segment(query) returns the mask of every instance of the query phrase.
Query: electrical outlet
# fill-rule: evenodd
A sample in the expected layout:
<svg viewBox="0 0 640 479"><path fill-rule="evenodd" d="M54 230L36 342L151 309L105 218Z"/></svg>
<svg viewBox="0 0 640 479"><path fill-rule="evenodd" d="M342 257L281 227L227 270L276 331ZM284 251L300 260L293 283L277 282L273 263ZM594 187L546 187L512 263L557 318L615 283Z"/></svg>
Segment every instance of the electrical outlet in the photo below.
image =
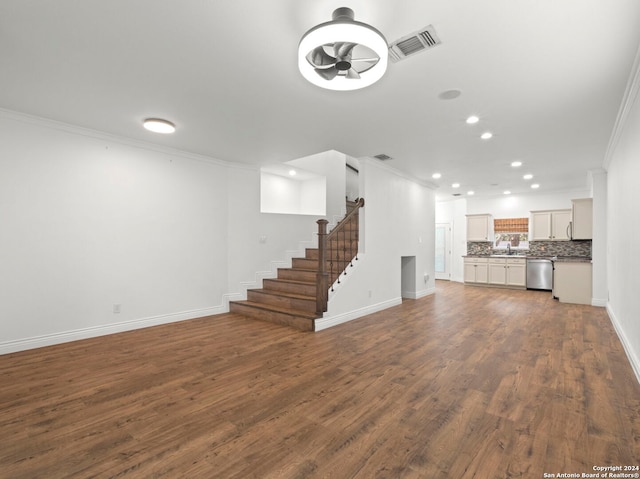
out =
<svg viewBox="0 0 640 479"><path fill-rule="evenodd" d="M264 244L267 242L267 236L265 235L261 235L259 238L259 243Z"/></svg>
<svg viewBox="0 0 640 479"><path fill-rule="evenodd" d="M121 304L114 304L113 307L113 313L115 314L119 314L121 311Z"/></svg>

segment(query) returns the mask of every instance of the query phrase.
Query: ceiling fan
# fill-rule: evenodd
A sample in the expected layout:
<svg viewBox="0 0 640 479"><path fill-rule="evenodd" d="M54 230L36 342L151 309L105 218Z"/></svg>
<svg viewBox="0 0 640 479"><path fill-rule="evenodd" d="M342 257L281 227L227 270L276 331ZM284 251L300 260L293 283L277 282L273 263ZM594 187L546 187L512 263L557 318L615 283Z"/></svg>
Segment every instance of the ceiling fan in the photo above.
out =
<svg viewBox="0 0 640 479"><path fill-rule="evenodd" d="M354 12L351 8L343 7L334 10L331 21L316 26L305 33L300 42L298 50L298 63L300 71L305 78L312 83L323 88L335 90L353 90L366 87L378 81L385 73L389 58L396 62L416 53L436 46L441 43L432 25L405 36L389 45L382 33L370 25L354 20Z"/></svg>
<svg viewBox="0 0 640 479"><path fill-rule="evenodd" d="M355 21L353 9L342 7L333 12L332 21L318 25L307 32L300 41L298 53L300 71L306 79L320 87L337 90L352 90L371 85L381 78L386 70L388 61L388 46L385 38L378 30L365 23Z"/></svg>

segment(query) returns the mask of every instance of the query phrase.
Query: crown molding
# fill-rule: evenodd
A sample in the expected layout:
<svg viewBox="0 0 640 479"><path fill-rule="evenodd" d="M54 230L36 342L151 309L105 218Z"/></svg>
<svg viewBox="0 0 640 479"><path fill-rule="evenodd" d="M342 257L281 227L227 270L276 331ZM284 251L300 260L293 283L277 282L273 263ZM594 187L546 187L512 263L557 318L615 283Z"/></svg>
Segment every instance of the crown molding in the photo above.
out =
<svg viewBox="0 0 640 479"><path fill-rule="evenodd" d="M397 176L413 182L430 189L434 191L439 187L432 182L426 181L401 171L391 166L386 164L380 160L370 157L360 157L362 158L357 158L358 162L363 165L370 165L377 168L387 171Z"/></svg>
<svg viewBox="0 0 640 479"><path fill-rule="evenodd" d="M619 111L616 119L605 155L603 163L603 169L608 170L622 134L627 122L628 117L635 103L640 91L640 45L637 51Z"/></svg>
<svg viewBox="0 0 640 479"><path fill-rule="evenodd" d="M204 155L193 153L178 149L160 145L150 142L124 137L63 122L15 111L2 108L0 108L0 118L60 131L76 135L120 144L131 147L174 156L189 160L198 161L225 167L255 171L260 169L258 166L229 162Z"/></svg>

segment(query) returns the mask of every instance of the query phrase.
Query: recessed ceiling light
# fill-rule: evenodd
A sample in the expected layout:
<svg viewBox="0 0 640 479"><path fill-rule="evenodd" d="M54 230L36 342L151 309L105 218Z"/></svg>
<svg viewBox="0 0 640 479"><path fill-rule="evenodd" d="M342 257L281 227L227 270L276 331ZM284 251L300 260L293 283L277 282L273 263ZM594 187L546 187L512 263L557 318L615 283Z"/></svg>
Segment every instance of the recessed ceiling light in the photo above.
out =
<svg viewBox="0 0 640 479"><path fill-rule="evenodd" d="M510 195L511 193L511 191L507 190L505 191L504 192L505 195Z"/></svg>
<svg viewBox="0 0 640 479"><path fill-rule="evenodd" d="M144 120L143 124L144 128L155 133L168 134L175 132L175 126L173 123L163 119L155 118L149 118Z"/></svg>
<svg viewBox="0 0 640 479"><path fill-rule="evenodd" d="M454 183L450 186L452 186L452 188L458 188L460 187L460 183Z"/></svg>
<svg viewBox="0 0 640 479"><path fill-rule="evenodd" d="M469 116L466 120L466 123L469 124L474 124L478 122L479 121L479 117L472 115L473 116Z"/></svg>
<svg viewBox="0 0 640 479"><path fill-rule="evenodd" d="M481 139L486 140L492 138L493 134L490 132L486 132L481 135Z"/></svg>
<svg viewBox="0 0 640 479"><path fill-rule="evenodd" d="M525 174L522 179L529 180L533 178L533 175L531 174Z"/></svg>
<svg viewBox="0 0 640 479"><path fill-rule="evenodd" d="M442 173L434 173L432 176L433 179L440 179L442 175L440 174Z"/></svg>
<svg viewBox="0 0 640 479"><path fill-rule="evenodd" d="M531 187L533 189L537 189L541 186L538 184L532 184Z"/></svg>
<svg viewBox="0 0 640 479"><path fill-rule="evenodd" d="M471 196L475 194L475 192L473 191L469 191L468 190L467 195Z"/></svg>
<svg viewBox="0 0 640 479"><path fill-rule="evenodd" d="M512 167L518 167L522 166L522 162L520 161L513 161L511 164Z"/></svg>
<svg viewBox="0 0 640 479"><path fill-rule="evenodd" d="M290 170L289 170L288 174L291 176L295 176L296 174L296 170L292 169Z"/></svg>

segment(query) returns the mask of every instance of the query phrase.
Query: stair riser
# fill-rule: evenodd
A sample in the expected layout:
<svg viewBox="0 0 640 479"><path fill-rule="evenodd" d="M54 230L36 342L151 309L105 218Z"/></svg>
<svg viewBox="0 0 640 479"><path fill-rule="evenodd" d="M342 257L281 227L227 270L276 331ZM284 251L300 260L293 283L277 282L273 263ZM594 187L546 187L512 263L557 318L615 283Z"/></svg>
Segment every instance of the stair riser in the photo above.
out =
<svg viewBox="0 0 640 479"><path fill-rule="evenodd" d="M298 281L307 282L316 282L317 273L314 271L301 270L289 269L283 269L279 268L278 271L278 278L283 279Z"/></svg>
<svg viewBox="0 0 640 479"><path fill-rule="evenodd" d="M240 314L251 318L274 323L292 327L302 331L314 331L314 321L308 319L296 317L274 311L270 311L252 307L237 303L232 302L230 305L230 311L233 313Z"/></svg>
<svg viewBox="0 0 640 479"><path fill-rule="evenodd" d="M263 288L272 290L277 291L293 293L297 294L315 296L317 287L314 283L306 283L302 284L296 283L290 283L282 281L278 281L277 279L263 279Z"/></svg>
<svg viewBox="0 0 640 479"><path fill-rule="evenodd" d="M301 258L294 258L292 262L293 269L297 269L312 270L317 271L318 265L318 260L309 260ZM337 258L333 260L327 260L325 270L327 271L331 270L333 262L333 271L338 270L342 271L350 264L350 260L345 260L342 258Z"/></svg>
<svg viewBox="0 0 640 479"><path fill-rule="evenodd" d="M305 311L314 313L316 310L316 303L315 299L304 300L304 299L284 297L276 294L271 294L268 292L257 290L249 290L247 293L247 299L250 301L292 309Z"/></svg>
<svg viewBox="0 0 640 479"><path fill-rule="evenodd" d="M319 252L317 248L306 248L304 257L308 259L318 259ZM344 242L340 242L340 244L333 243L327 244L327 251L344 251L345 247ZM354 243L355 244L351 244L352 248L347 245L347 250L349 250L355 254L359 250L355 247L358 246Z"/></svg>

